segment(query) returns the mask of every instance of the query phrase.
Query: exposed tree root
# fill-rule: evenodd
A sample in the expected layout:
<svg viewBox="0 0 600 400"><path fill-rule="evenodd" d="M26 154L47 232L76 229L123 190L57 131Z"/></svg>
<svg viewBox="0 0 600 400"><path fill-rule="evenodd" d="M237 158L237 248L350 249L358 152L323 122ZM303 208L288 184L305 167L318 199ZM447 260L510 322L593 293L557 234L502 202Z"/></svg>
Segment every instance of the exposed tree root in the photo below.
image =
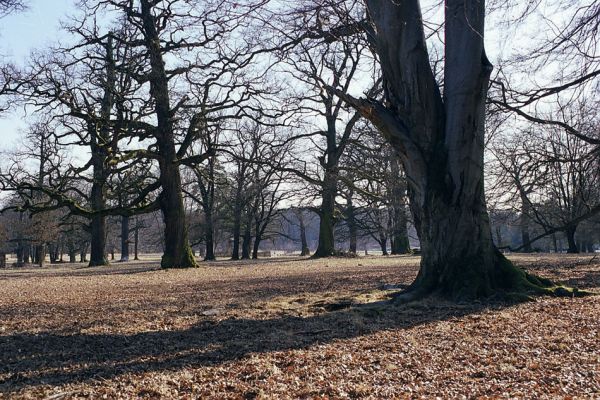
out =
<svg viewBox="0 0 600 400"><path fill-rule="evenodd" d="M565 286L556 283L549 279L532 274L516 266L498 252L497 264L493 275L489 279L478 282L462 282L462 285L457 285L457 289L448 292L448 287L440 287L434 284L424 284L418 278L407 290L391 295L391 302L396 303L406 303L420 300L431 297L435 297L457 302L479 300L495 300L516 302L531 301L538 296L569 297L583 297L598 294L593 292ZM465 290L468 285L473 286ZM465 293L470 294L465 297Z"/></svg>

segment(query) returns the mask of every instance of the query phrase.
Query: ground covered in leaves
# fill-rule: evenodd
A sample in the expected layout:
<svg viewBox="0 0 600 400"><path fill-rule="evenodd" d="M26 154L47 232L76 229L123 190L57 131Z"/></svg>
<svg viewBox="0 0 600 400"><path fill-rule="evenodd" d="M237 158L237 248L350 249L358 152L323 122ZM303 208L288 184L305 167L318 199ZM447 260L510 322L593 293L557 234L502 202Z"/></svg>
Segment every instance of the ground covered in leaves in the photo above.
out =
<svg viewBox="0 0 600 400"><path fill-rule="evenodd" d="M380 305L390 290L410 283L418 271L417 257L377 257L369 258L312 260L300 259L270 259L257 262L214 262L194 270L159 270L157 264L145 262L86 269L83 265L0 270L0 398L204 398L225 399L282 398L340 399L351 398L600 398L600 296L581 298L541 298L534 302L518 304L451 304L431 300L400 306ZM522 267L568 285L600 291L600 257L533 255L512 257Z"/></svg>

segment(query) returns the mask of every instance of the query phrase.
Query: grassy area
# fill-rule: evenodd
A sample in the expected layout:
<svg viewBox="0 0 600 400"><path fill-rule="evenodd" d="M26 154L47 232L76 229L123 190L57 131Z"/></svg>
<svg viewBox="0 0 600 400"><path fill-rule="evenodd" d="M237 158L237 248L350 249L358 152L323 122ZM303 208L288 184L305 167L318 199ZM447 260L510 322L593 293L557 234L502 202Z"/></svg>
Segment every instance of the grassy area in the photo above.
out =
<svg viewBox="0 0 600 400"><path fill-rule="evenodd" d="M201 269L160 271L157 263L142 261L97 268L69 265L0 270L0 398L260 398L366 398L459 397L600 397L600 296L580 299L544 298L525 304L450 304L432 300L400 306L364 306L386 298L388 285L409 285L418 270L417 257L366 257L362 258L314 260L287 258L253 261L204 263ZM535 255L511 257L522 267L565 284L600 291L600 259L587 256Z"/></svg>

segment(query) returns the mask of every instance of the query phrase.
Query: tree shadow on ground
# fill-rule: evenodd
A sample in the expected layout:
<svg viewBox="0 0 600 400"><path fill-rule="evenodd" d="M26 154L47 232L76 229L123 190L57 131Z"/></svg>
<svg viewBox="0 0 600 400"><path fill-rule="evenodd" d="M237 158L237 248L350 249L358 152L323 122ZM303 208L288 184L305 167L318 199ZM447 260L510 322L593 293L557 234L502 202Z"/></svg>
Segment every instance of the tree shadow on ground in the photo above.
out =
<svg viewBox="0 0 600 400"><path fill-rule="evenodd" d="M299 317L288 315L264 320L239 318L204 321L185 330L173 331L156 331L131 334L80 334L63 335L51 332L0 335L0 393L11 393L27 387L42 385L62 385L96 379L109 379L127 373L178 370L187 367L214 366L225 362L238 360L252 353L261 353L299 349L340 339L349 339L388 329L406 329L423 324L450 319L506 306L506 304L482 304L460 305L429 301L405 306L379 305L354 306L335 311L318 313L308 317Z"/></svg>
<svg viewBox="0 0 600 400"><path fill-rule="evenodd" d="M49 268L27 268L23 269L15 268L8 269L0 272L0 280L10 280L22 278L27 279L38 277L82 277L108 275L128 275L144 273L152 271L160 270L160 266L155 263L153 264L149 263L145 265L128 266L126 265L117 265L90 267L69 267L61 266L55 269Z"/></svg>

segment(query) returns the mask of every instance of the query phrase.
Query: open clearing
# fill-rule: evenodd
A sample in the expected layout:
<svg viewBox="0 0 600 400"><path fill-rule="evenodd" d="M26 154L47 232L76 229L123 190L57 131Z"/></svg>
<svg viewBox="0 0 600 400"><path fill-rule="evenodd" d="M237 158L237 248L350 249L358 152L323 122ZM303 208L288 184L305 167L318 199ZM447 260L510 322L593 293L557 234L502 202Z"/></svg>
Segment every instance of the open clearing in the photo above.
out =
<svg viewBox="0 0 600 400"><path fill-rule="evenodd" d="M76 266L0 270L0 398L233 398L378 398L451 397L600 398L600 295L581 299L547 298L517 305L487 304L454 305L433 301L401 306L365 307L351 304L385 299L384 284L409 285L418 270L417 257L367 257L352 259L268 259L257 262L214 262L194 270L159 270L157 264L142 262L95 268ZM513 257L519 264L539 274L570 285L600 291L600 257L534 255Z"/></svg>

